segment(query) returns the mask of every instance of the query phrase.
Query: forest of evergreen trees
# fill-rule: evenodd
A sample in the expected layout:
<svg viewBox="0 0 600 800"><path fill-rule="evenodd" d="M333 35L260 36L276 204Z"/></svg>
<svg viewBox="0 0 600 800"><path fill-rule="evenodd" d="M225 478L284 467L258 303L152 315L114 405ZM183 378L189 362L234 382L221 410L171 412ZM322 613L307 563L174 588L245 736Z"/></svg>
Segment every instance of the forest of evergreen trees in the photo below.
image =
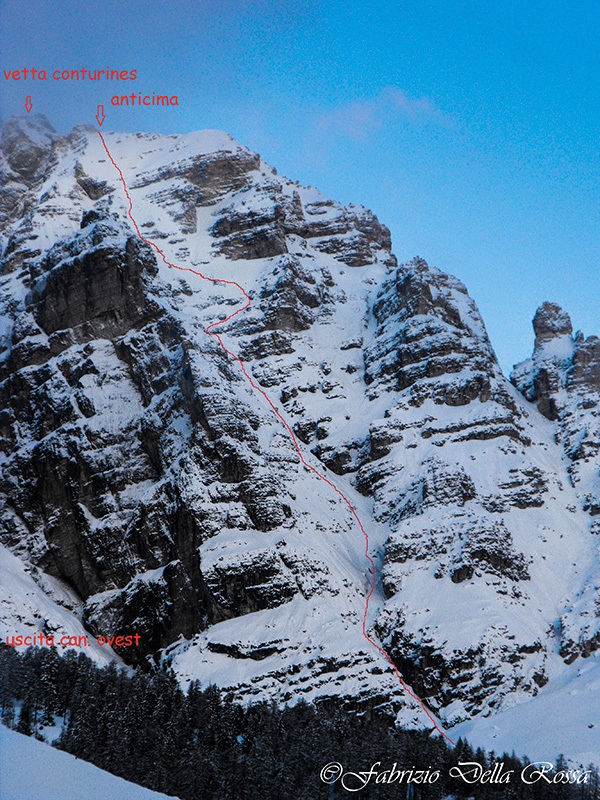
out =
<svg viewBox="0 0 600 800"><path fill-rule="evenodd" d="M112 664L101 669L85 656L69 650L62 657L52 648L29 648L23 652L0 644L0 704L3 723L23 733L41 738L51 729L56 746L113 773L147 787L188 800L338 800L343 797L432 799L453 798L536 800L599 800L600 790L599 772L591 766L587 782L578 784L523 783L519 778L526 760L507 755L487 754L460 740L453 749L439 737L394 728L385 716L367 718L350 712L335 700L315 706L301 703L291 708L279 709L273 705L259 704L244 708L221 695L216 688L192 684L185 694L173 678L163 672L130 674ZM440 778L431 784L413 784L375 783L375 775L359 793L348 792L339 781L326 785L319 777L323 766L337 761L349 772L369 771L377 761L381 773L396 764L397 769L439 770ZM510 784L470 784L450 776L450 769L459 762L477 761L487 770L504 761L504 771L515 770Z"/></svg>

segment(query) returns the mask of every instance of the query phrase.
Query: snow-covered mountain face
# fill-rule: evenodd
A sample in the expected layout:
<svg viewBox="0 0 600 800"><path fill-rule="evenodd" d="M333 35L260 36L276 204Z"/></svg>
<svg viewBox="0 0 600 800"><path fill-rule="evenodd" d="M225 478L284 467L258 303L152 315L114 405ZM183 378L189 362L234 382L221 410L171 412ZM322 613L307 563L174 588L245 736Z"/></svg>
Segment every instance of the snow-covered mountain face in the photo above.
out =
<svg viewBox="0 0 600 800"><path fill-rule="evenodd" d="M110 154L124 175L139 231L163 251L168 264L134 230L120 177L95 130L82 127L60 137L41 119L8 122L2 137L2 305L0 530L2 543L27 563L31 578L94 634L140 633L141 645L119 653L133 664L159 656L181 677L232 688L241 698L285 701L339 694L356 704L383 705L408 724L431 725L418 704L405 693L386 658L362 635L362 620L371 579L363 535L340 490L362 519L378 574L367 620L369 635L382 643L409 684L447 726L527 700L600 645L597 556L599 340L572 339L569 327L552 305L539 311L535 357L517 369L514 388L501 373L476 306L461 283L418 259L398 267L387 229L365 208L341 205L284 178L226 134L212 131L174 136L103 134ZM2 631L49 625L45 609L38 620L5 615ZM302 464L284 421L292 428L304 457L328 482ZM210 331L241 359L258 392L206 326ZM229 319L246 301L239 289L220 280L240 283L252 300L246 310Z"/></svg>
<svg viewBox="0 0 600 800"><path fill-rule="evenodd" d="M580 506L591 515L590 531L598 537L600 533L600 339L597 335L585 338L582 331L573 336L572 324L568 314L554 303L544 303L538 310L533 321L536 336L533 357L515 366L510 379L526 398L536 404L540 412L554 423L554 437L562 446L571 482L575 488ZM598 618L600 614L600 592L598 571L594 571L578 595L576 605L560 620L563 628L561 654L569 661L599 648ZM585 620L583 630L580 617Z"/></svg>

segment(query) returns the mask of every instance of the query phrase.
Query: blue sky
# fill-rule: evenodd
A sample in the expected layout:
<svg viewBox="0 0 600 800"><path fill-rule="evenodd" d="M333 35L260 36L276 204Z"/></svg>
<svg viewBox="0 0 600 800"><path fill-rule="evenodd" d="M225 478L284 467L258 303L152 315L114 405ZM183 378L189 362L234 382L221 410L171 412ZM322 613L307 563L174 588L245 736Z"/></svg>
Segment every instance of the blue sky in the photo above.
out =
<svg viewBox="0 0 600 800"><path fill-rule="evenodd" d="M0 48L2 69L137 69L138 80L128 85L129 91L179 95L177 108L111 108L110 97L127 91L114 82L11 82L0 75L0 110L2 118L22 112L26 94L32 95L35 111L43 112L62 133L81 123L93 124L98 102L105 105L108 130L180 132L203 128L225 129L289 177L315 186L339 201L367 204L391 230L396 254L403 261L417 255L463 279L479 306L503 368L531 354L532 340L531 317L545 298L559 303L569 311L575 328L600 335L600 4L595 0L560 1L556 0L397 0L390 2L347 0L166 0L78 2L71 0L3 0L0 4Z"/></svg>

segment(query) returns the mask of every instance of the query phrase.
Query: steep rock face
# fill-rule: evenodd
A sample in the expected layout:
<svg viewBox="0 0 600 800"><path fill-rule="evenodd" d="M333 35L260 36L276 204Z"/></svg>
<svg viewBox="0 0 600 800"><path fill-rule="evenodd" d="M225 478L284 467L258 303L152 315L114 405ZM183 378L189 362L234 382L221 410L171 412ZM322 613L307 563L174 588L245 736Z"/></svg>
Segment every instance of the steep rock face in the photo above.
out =
<svg viewBox="0 0 600 800"><path fill-rule="evenodd" d="M189 635L219 613L202 584L196 548L201 540L200 529L158 457L149 424L151 399L176 392L178 363L183 355L181 336L165 308L149 297L145 283L156 271L156 263L146 246L102 222L52 249L30 272L30 291L26 294L8 342L2 386L3 409L2 449L6 459L2 474L2 537L13 544L17 529L20 548L28 549L35 564L74 587L84 602L103 592L102 600L92 599L83 616L89 623L100 618L104 602L114 626L138 629L144 639L140 657L170 642L175 632ZM144 397L135 372L124 357L135 335L146 340L144 381L155 383ZM149 569L162 569L161 582L138 577ZM180 414L184 398L171 396L170 413ZM152 343L160 352L160 359L152 359ZM157 602L163 613L155 614ZM162 633L156 633L157 619Z"/></svg>
<svg viewBox="0 0 600 800"><path fill-rule="evenodd" d="M0 184L2 188L0 195L0 245L4 254L4 270L16 268L27 257L35 257L40 255L42 251L36 242L36 235L31 236L32 226L28 213L35 202L32 191L43 179L52 159L52 144L56 133L45 117L35 116L26 127L17 119L11 119L2 128L0 144ZM16 220L22 220L17 233L7 242L6 237L7 227ZM20 254L10 259L11 253L15 250L19 250Z"/></svg>
<svg viewBox="0 0 600 800"><path fill-rule="evenodd" d="M535 336L534 355L532 359L515 366L511 380L528 400L536 403L540 412L550 420L554 420L558 418L557 395L566 388L566 375L572 363L574 351L573 330L570 318L558 305L546 302L537 310L533 322Z"/></svg>
<svg viewBox="0 0 600 800"><path fill-rule="evenodd" d="M520 392L553 422L556 440L561 444L567 461L569 477L576 491L579 503L589 515L589 526L592 534L600 535L600 338L596 336L585 338L581 331L575 334L568 314L555 304L546 302L537 311L533 322L536 338L532 357L514 367L511 379ZM576 593L573 604L560 618L561 634L561 655L570 662L580 655L587 656L600 647L598 620L600 608L597 568L591 570L583 587Z"/></svg>
<svg viewBox="0 0 600 800"><path fill-rule="evenodd" d="M465 405L477 397L484 402L490 397L490 375L494 366L494 356L482 322L473 302L460 282L431 268L421 259L416 259L396 272L384 286L373 308L373 313L377 325L375 341L365 352L365 379L370 388L370 397L381 391L400 391L412 387L411 402L417 406L430 397L447 405ZM439 380L428 383L426 392L418 391L423 379L435 379L458 373L466 373L470 373L468 382ZM447 390L451 383L452 391Z"/></svg>
<svg viewBox="0 0 600 800"><path fill-rule="evenodd" d="M557 439L562 442L565 454L569 460L569 473L585 508L593 517L600 515L600 339L597 335L586 338L579 331L574 337L571 321L568 314L555 304L546 302L537 311L533 322L536 338L532 357L514 367L511 380L527 399L535 403L542 414L555 423ZM600 526L593 523L593 530L600 532Z"/></svg>
<svg viewBox="0 0 600 800"><path fill-rule="evenodd" d="M371 343L363 348L366 394L374 407L383 402L384 414L370 422L368 436L354 464L356 488L374 499L374 518L392 530L384 549L382 577L386 600L377 618L376 630L405 675L434 708L456 722L485 705L498 706L506 692L535 694L548 679L548 654L556 647L548 616L539 613L545 602L541 584L549 559L559 569L555 550L564 531L574 526L564 513L564 485L549 465L544 434L502 376L477 309L461 283L418 259L401 266L384 282L374 302ZM463 623L466 605L475 600L488 610L487 619ZM420 595L427 600L412 608L405 598ZM539 532L532 538L532 513Z"/></svg>
<svg viewBox="0 0 600 800"><path fill-rule="evenodd" d="M115 194L118 180L94 132L79 128L66 139L48 132L39 145L27 122L12 125L2 139L6 163L24 173L31 188L31 205L2 229L6 237L1 266L4 277L1 382L2 403L1 442L3 465L0 489L2 540L38 569L70 586L80 598L82 619L92 633L140 632L142 646L121 655L138 663L183 636L188 639L220 621L279 607L297 597L302 599L339 594L324 555L301 543L306 531L324 527L316 510L293 508L299 465L268 408L255 412L256 401L238 370L204 328L240 304L235 292L196 290L166 267L161 273L154 250L133 234ZM254 314L240 320L242 356L247 360L292 351L290 333L308 329L331 306L333 281L327 264L310 271L295 254L303 231L320 245L322 236L359 235L388 260L389 236L369 212L344 209L308 191L306 204L323 224L312 229L296 188L266 175L267 166L224 134L210 134L206 150L174 144L172 162L160 158L129 178L130 190L150 202L149 220L139 220L148 238L180 240L163 230L176 224L184 236L196 230L202 213L203 253L238 261L236 246L247 260L263 259L268 253L256 251L266 224L258 209L275 202L276 236L290 237L279 258L259 270ZM331 528L340 531L349 526L343 509ZM23 176L7 172L9 194ZM141 148L150 155L155 137L147 137ZM338 248L342 264L351 247ZM179 259L191 251L178 247Z"/></svg>
<svg viewBox="0 0 600 800"><path fill-rule="evenodd" d="M419 259L397 266L387 229L366 209L346 207L285 179L227 135L213 131L173 137L103 134L129 188L136 225L165 255L140 239L128 216L129 203L96 131L81 127L59 138L40 121L14 123L2 140L5 175L1 311L0 538L31 567L40 585L62 586L70 606L93 634L141 633L142 646L121 655L139 664L149 655L171 666L182 680L213 681L247 699L344 696L354 703L383 706L409 724L428 724L420 708L405 695L387 661L362 635L362 618L370 581L364 538L338 487L365 523L378 576L367 622L370 635L380 638L410 683L449 725L533 695L569 661L592 652L597 640L593 541L548 422L502 377L476 305L460 282ZM568 380L584 405L597 374L594 340L577 341ZM551 314L538 325L541 346L571 335L565 319ZM298 451L328 479L324 482L299 461ZM25 186L24 203L10 202Z"/></svg>

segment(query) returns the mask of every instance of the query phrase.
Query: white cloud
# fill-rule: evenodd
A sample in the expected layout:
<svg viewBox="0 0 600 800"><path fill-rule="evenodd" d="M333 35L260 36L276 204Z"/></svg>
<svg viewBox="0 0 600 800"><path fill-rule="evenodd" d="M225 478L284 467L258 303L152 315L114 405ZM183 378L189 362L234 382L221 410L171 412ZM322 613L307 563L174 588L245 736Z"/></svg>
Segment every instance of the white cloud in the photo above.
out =
<svg viewBox="0 0 600 800"><path fill-rule="evenodd" d="M317 119L317 128L323 131L331 131L357 139L363 139L390 123L399 118L415 125L433 124L448 128L451 124L451 118L443 112L428 97L411 98L402 90L395 87L386 87L374 98L354 101L341 105L329 112L319 115Z"/></svg>

